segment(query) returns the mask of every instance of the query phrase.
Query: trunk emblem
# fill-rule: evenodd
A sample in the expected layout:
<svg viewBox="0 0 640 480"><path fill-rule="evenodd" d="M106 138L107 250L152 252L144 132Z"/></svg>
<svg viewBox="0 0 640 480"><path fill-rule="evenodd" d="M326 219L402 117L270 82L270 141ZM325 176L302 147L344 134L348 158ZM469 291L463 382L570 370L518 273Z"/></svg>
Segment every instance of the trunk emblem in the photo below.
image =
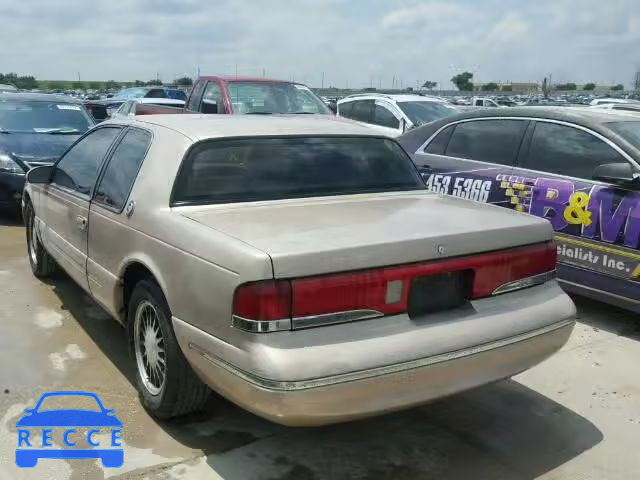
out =
<svg viewBox="0 0 640 480"><path fill-rule="evenodd" d="M445 255L446 251L444 246L442 245L438 245L436 248L438 255L443 256Z"/></svg>

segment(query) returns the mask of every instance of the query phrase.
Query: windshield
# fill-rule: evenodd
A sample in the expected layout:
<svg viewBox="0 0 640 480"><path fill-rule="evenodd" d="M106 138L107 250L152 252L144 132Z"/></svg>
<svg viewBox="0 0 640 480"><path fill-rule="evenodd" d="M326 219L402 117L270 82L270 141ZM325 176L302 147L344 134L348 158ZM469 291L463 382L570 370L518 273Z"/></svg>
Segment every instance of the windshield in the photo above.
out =
<svg viewBox="0 0 640 480"><path fill-rule="evenodd" d="M82 133L89 129L93 124L84 107L78 104L44 101L30 101L0 100L0 129L6 132L49 133Z"/></svg>
<svg viewBox="0 0 640 480"><path fill-rule="evenodd" d="M607 123L608 127L616 133L622 137L636 148L640 150L640 121L624 121L622 122L613 122Z"/></svg>
<svg viewBox="0 0 640 480"><path fill-rule="evenodd" d="M173 203L188 204L228 203L305 197L422 189L424 185L409 157L394 140L371 137L289 137L285 138L260 138L208 141L198 145L184 162L176 182Z"/></svg>
<svg viewBox="0 0 640 480"><path fill-rule="evenodd" d="M398 105L411 121L416 126L422 125L438 119L458 113L460 112L454 107L441 102L425 101L411 101L407 102L398 102Z"/></svg>
<svg viewBox="0 0 640 480"><path fill-rule="evenodd" d="M117 99L127 99L125 100L140 98L144 97L149 92L149 88L128 88L120 91L112 98Z"/></svg>
<svg viewBox="0 0 640 480"><path fill-rule="evenodd" d="M293 113L326 114L331 113L321 100L307 87L302 85L289 83L249 82L229 82L228 87L229 95L232 106L233 112L237 114L274 113Z"/></svg>

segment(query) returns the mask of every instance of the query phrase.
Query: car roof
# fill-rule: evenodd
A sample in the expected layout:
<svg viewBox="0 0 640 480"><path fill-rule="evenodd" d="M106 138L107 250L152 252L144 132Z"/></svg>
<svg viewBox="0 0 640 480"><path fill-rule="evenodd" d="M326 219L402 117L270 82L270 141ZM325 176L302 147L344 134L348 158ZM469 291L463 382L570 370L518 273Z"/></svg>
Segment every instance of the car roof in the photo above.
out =
<svg viewBox="0 0 640 480"><path fill-rule="evenodd" d="M525 106L523 107L518 107L472 110L448 118L449 122L462 119L470 118L493 117L515 117L542 118L573 123L591 128L597 127L607 123L618 121L640 121L640 117L636 114L632 112L626 113L624 111L616 110L594 109L586 107L561 107Z"/></svg>
<svg viewBox="0 0 640 480"><path fill-rule="evenodd" d="M373 93L363 93L361 94L357 94L351 95L340 100L338 103L342 103L348 101L367 99L377 99L382 98L390 100L394 102L422 101L437 102L444 102L444 99L434 96L429 96L414 94L395 94Z"/></svg>
<svg viewBox="0 0 640 480"><path fill-rule="evenodd" d="M640 122L640 116L635 112L629 112L618 110L595 109L586 107L561 107L526 106L522 107L515 107L480 109L467 111L441 119L411 130L404 134L398 139L405 149L412 153L438 130L443 126L463 120L479 118L502 118L545 119L574 124L594 131L613 141L634 158L640 161L640 151L626 140L613 131L607 124L614 122Z"/></svg>
<svg viewBox="0 0 640 480"><path fill-rule="evenodd" d="M254 136L336 135L345 136L385 136L374 130L342 118L329 115L222 115L181 114L179 115L151 115L115 121L109 121L104 123L129 123L144 126L157 125L177 131L194 140L231 137Z"/></svg>
<svg viewBox="0 0 640 480"><path fill-rule="evenodd" d="M68 103L80 104L83 103L79 100L69 96L53 94L29 93L20 93L4 92L0 94L0 100L29 101L41 101L45 102Z"/></svg>
<svg viewBox="0 0 640 480"><path fill-rule="evenodd" d="M156 104L177 105L181 106L185 104L184 100L175 99L169 98L159 98L143 97L132 99L127 101L143 104Z"/></svg>
<svg viewBox="0 0 640 480"><path fill-rule="evenodd" d="M226 82L248 82L271 83L280 83L299 84L298 82L294 82L286 80L278 79L274 79L261 77L239 76L202 76L197 79L200 80L215 81L220 80Z"/></svg>

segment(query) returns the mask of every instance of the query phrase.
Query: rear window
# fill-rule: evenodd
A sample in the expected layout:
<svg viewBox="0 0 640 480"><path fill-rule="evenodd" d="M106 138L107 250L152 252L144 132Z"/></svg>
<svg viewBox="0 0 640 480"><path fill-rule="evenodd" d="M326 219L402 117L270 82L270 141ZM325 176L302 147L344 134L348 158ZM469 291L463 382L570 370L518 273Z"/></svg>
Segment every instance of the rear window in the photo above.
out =
<svg viewBox="0 0 640 480"><path fill-rule="evenodd" d="M201 204L255 201L305 197L423 189L424 185L409 157L396 142L388 139L371 137L311 137L255 138L205 141L195 146L183 163L174 187L173 204Z"/></svg>
<svg viewBox="0 0 640 480"><path fill-rule="evenodd" d="M626 121L622 122L611 122L607 124L609 128L622 137L636 148L640 149L640 121Z"/></svg>

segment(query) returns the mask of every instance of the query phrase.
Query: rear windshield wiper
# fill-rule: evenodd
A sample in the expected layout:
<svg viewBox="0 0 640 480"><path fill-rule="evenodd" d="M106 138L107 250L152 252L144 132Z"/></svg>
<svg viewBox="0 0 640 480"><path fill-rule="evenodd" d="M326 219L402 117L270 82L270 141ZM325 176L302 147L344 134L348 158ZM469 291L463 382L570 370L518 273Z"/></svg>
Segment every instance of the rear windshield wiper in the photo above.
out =
<svg viewBox="0 0 640 480"><path fill-rule="evenodd" d="M274 113L272 112L261 112L256 111L252 112L247 112L244 114L249 115L271 115Z"/></svg>
<svg viewBox="0 0 640 480"><path fill-rule="evenodd" d="M0 127L0 134L10 134L11 132Z"/></svg>

